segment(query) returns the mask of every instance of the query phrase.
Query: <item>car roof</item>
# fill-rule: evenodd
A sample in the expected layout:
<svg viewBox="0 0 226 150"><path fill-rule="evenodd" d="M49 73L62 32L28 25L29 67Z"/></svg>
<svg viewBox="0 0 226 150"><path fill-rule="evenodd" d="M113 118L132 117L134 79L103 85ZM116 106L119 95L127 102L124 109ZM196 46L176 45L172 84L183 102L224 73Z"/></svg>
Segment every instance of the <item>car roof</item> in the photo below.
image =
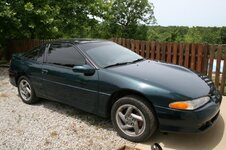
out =
<svg viewBox="0 0 226 150"><path fill-rule="evenodd" d="M81 44L91 43L102 42L110 42L108 40L98 39L84 38L75 38L71 39L62 39L54 40L48 43L66 43Z"/></svg>

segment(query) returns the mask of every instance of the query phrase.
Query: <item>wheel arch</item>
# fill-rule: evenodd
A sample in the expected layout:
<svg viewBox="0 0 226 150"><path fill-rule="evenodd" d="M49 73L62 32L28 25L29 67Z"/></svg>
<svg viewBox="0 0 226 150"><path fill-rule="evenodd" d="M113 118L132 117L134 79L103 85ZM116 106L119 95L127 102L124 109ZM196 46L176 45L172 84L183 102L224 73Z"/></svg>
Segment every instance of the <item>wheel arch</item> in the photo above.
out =
<svg viewBox="0 0 226 150"><path fill-rule="evenodd" d="M133 90L129 89L123 89L116 91L113 93L111 95L109 99L108 108L108 112L107 112L110 117L110 115L111 109L114 103L119 99L125 96L137 96L143 99L146 104L148 104L148 107L154 111L154 114L156 118L158 123L159 123L157 116L156 110L155 109L151 101L149 100L148 99L146 96L138 91Z"/></svg>
<svg viewBox="0 0 226 150"><path fill-rule="evenodd" d="M18 83L21 76L25 76L26 77L30 80L29 76L27 76L25 72L19 72L16 77L15 79L17 87L18 85Z"/></svg>

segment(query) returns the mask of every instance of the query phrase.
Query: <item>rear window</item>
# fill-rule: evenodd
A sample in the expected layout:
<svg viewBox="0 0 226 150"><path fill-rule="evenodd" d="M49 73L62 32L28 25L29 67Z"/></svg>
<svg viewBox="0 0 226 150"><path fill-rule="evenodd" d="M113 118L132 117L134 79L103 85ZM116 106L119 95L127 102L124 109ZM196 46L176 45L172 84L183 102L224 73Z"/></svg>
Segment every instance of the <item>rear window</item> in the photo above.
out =
<svg viewBox="0 0 226 150"><path fill-rule="evenodd" d="M47 45L44 45L37 47L25 53L24 53L23 57L24 57L30 60L34 60L40 62L44 61L43 60L43 56L46 46Z"/></svg>

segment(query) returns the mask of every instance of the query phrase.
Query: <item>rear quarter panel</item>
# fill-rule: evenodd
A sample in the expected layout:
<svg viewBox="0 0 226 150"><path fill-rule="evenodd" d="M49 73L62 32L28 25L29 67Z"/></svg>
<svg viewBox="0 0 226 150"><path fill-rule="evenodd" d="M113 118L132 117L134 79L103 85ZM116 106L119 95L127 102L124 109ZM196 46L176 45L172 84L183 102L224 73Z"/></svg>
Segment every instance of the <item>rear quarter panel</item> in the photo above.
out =
<svg viewBox="0 0 226 150"><path fill-rule="evenodd" d="M23 75L29 78L33 88L34 88L36 95L37 96L41 97L45 96L42 94L44 94L42 90L42 63L34 61L35 60L30 60L23 58L21 54L16 54L18 55L13 55L10 66L9 71L10 72L14 74L14 78L17 86L18 79Z"/></svg>

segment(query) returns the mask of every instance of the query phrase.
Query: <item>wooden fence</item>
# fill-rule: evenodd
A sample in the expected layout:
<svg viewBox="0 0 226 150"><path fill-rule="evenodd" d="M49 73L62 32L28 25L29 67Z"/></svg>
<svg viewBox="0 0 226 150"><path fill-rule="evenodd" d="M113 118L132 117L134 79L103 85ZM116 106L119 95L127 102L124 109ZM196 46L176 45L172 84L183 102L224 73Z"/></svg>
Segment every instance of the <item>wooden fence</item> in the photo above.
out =
<svg viewBox="0 0 226 150"><path fill-rule="evenodd" d="M223 93L225 89L226 71L226 56L224 53L226 50L226 45L214 45L195 43L183 43L163 42L143 41L130 39L118 38L112 38L111 40L123 46L128 48L144 57L148 59L157 60L164 62L176 64L186 67L206 75L213 79L217 88ZM54 40L47 40L30 39L26 40L17 40L9 41L7 49L8 54L8 58L11 58L12 53L26 51L38 46L43 43L48 42ZM216 65L214 65L214 61L216 61Z"/></svg>

